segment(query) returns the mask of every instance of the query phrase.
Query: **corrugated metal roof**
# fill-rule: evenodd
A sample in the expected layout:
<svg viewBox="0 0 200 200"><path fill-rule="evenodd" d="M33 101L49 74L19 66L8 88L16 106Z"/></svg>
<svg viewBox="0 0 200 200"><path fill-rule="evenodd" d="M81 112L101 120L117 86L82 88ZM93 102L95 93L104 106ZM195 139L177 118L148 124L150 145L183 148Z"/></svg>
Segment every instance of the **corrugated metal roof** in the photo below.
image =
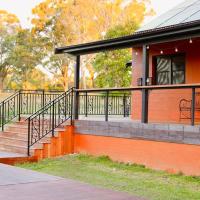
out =
<svg viewBox="0 0 200 200"><path fill-rule="evenodd" d="M175 40L186 39L196 37L200 37L200 0L187 0L157 18L150 23L143 27L133 34L121 37L104 40L75 45L56 48L55 51L56 54L67 53L73 55L81 55L99 52L101 51L118 49L123 48L127 48L140 45L166 41L171 41Z"/></svg>
<svg viewBox="0 0 200 200"><path fill-rule="evenodd" d="M92 42L69 46L61 47L56 48L55 51L56 54L67 53L73 55L83 55L92 53L96 53L102 51L112 50L124 48L129 48L135 46L141 46L145 44L161 43L162 42L180 40L198 37L200 37L200 20L197 20L197 21L181 23L180 24L163 27L159 28L151 29L144 31L137 32L131 35L126 36L122 37Z"/></svg>
<svg viewBox="0 0 200 200"><path fill-rule="evenodd" d="M163 28L165 27L172 26L183 23L187 23L192 22L198 20L200 20L200 0L187 0L167 12L158 17L146 25L145 25L137 31L143 31L153 29Z"/></svg>

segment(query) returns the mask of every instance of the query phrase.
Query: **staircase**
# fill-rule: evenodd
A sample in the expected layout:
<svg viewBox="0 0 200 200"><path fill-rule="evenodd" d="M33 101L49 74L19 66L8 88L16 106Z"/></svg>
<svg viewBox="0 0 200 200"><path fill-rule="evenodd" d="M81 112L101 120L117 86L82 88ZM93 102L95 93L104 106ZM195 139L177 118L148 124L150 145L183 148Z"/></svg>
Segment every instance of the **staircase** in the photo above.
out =
<svg viewBox="0 0 200 200"><path fill-rule="evenodd" d="M23 120L22 121L9 124L4 127L4 131L0 132L0 151L10 152L14 153L18 153L24 155L28 154L27 153L27 139L28 137L27 132L28 128L27 124L28 123Z"/></svg>
<svg viewBox="0 0 200 200"><path fill-rule="evenodd" d="M21 121L6 125L3 132L0 133L0 151L6 152L17 153L25 156L26 155L27 155L28 134L28 122L23 119ZM41 149L43 143L49 143L50 141L51 136L49 135L48 135L32 147L30 151L30 155L34 155L34 150L37 149Z"/></svg>
<svg viewBox="0 0 200 200"><path fill-rule="evenodd" d="M27 111L31 109L27 108L22 111L23 102L21 102L19 107L12 103L14 109L18 109L13 112L13 108L10 115L10 111L6 105L10 105L13 101L13 97L19 101L20 98L13 94L8 100L3 103L4 105L3 111L5 112L5 107L7 112L2 115L2 109L0 109L0 112L2 126L2 130L0 133L0 152L4 152L13 154L17 157L26 158L21 160L23 162L30 158L34 158L33 161L44 158L56 156L66 154L67 152L70 153L70 150L65 148L69 145L65 144L68 142L66 136L71 133L71 128L69 125L67 129L63 127L70 124L72 117L72 105L73 97L72 90L55 96L55 98L49 102L44 104L44 95L41 102L43 106L39 106L37 112L34 107L36 106L32 105L34 113L27 118L22 116L22 113L27 115ZM4 158L3 163L9 162ZM20 114L20 120L17 120ZM0 108L3 106L1 102ZM2 160L0 155L0 162ZM3 116L5 118L2 120ZM34 101L38 103L38 101Z"/></svg>

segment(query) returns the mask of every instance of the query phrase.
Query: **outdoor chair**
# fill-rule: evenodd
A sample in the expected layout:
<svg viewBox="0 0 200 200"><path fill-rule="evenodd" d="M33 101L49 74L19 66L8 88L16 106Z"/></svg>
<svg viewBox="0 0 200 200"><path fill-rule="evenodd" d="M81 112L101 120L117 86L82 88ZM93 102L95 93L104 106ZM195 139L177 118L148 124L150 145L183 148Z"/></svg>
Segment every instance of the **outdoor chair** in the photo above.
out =
<svg viewBox="0 0 200 200"><path fill-rule="evenodd" d="M183 120L189 119L190 121L192 118L192 100L185 99L181 99L179 105L180 117L180 121ZM200 93L196 93L195 108L195 115L198 112L200 112L200 101L199 96L200 98ZM194 117L197 119L198 119L198 117Z"/></svg>

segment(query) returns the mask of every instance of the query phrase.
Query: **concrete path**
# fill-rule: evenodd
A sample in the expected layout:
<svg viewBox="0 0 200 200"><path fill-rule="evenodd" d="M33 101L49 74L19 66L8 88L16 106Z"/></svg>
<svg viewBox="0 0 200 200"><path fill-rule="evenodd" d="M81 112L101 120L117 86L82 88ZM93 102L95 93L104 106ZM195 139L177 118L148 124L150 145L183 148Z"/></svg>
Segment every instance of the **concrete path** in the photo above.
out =
<svg viewBox="0 0 200 200"><path fill-rule="evenodd" d="M0 151L0 158L8 158L21 157L25 157L27 156L23 154L13 153Z"/></svg>
<svg viewBox="0 0 200 200"><path fill-rule="evenodd" d="M72 180L48 175L28 170L1 164L0 165L0 199L11 200L72 200L141 200L141 198L133 197L126 194L96 187L87 184Z"/></svg>

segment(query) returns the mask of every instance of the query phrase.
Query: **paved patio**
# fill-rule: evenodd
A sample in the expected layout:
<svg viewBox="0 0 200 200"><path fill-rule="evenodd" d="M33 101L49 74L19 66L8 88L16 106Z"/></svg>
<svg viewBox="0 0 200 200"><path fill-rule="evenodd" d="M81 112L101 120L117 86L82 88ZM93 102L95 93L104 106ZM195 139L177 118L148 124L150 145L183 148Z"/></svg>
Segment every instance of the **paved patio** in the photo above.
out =
<svg viewBox="0 0 200 200"><path fill-rule="evenodd" d="M96 187L87 184L72 180L48 175L28 170L6 165L0 163L0 199L13 200L28 200L26 199L33 200L66 200L142 200L141 198L133 197L126 194Z"/></svg>

